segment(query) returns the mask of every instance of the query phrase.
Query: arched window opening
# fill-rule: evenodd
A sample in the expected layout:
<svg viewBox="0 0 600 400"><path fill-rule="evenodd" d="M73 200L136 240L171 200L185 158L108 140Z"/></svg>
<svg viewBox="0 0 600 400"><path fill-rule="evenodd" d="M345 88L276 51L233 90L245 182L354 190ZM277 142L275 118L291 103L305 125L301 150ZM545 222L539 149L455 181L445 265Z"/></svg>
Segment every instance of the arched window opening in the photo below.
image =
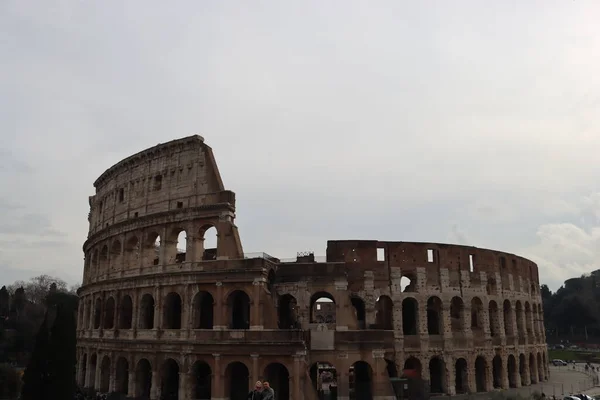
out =
<svg viewBox="0 0 600 400"><path fill-rule="evenodd" d="M313 386L316 390L319 398L328 398L331 400L337 400L337 372L335 368L332 364L325 362L315 362L311 367L309 372Z"/></svg>
<svg viewBox="0 0 600 400"><path fill-rule="evenodd" d="M212 296L209 292L201 291L195 295L193 302L193 329L213 329L214 319L214 300Z"/></svg>
<svg viewBox="0 0 600 400"><path fill-rule="evenodd" d="M246 399L249 392L249 371L245 364L238 362L233 362L228 365L225 372L226 380L226 390L225 397L231 399Z"/></svg>
<svg viewBox="0 0 600 400"><path fill-rule="evenodd" d="M290 390L289 385L290 377L289 372L285 366L279 363L271 363L265 368L264 375L264 380L268 381L270 385L274 390L277 400L289 400L290 394Z"/></svg>
<svg viewBox="0 0 600 400"><path fill-rule="evenodd" d="M435 357L430 360L429 366L430 374L430 393L436 393L438 394L445 393L445 366L443 361L439 357Z"/></svg>
<svg viewBox="0 0 600 400"><path fill-rule="evenodd" d="M530 353L529 358L529 364L530 380L532 384L536 383L538 382L537 377L537 370L536 361L534 356L533 353Z"/></svg>
<svg viewBox="0 0 600 400"><path fill-rule="evenodd" d="M363 361L359 361L354 363L349 372L349 389L350 399L355 400L373 400L372 381L372 370L369 364Z"/></svg>
<svg viewBox="0 0 600 400"><path fill-rule="evenodd" d="M405 298L402 303L403 333L405 335L418 335L418 323L417 325L418 317L418 306L417 301L413 298Z"/></svg>
<svg viewBox="0 0 600 400"><path fill-rule="evenodd" d="M409 377L416 378L420 379L422 375L422 366L420 360L414 357L409 357L404 364L404 368L403 375Z"/></svg>
<svg viewBox="0 0 600 400"><path fill-rule="evenodd" d="M527 372L526 363L526 359L525 355L521 353L519 356L519 373L521 382L521 386L525 386L526 384L526 378Z"/></svg>
<svg viewBox="0 0 600 400"><path fill-rule="evenodd" d="M493 359L492 367L493 379L493 387L496 388L502 388L503 374L502 362L502 358L498 355L496 355Z"/></svg>
<svg viewBox="0 0 600 400"><path fill-rule="evenodd" d="M442 320L442 302L437 296L433 296L428 299L427 304L427 326L429 335L439 335L443 332Z"/></svg>
<svg viewBox="0 0 600 400"><path fill-rule="evenodd" d="M114 271L122 268L122 246L120 241L118 240L114 240L111 246L110 253L110 257L111 271Z"/></svg>
<svg viewBox="0 0 600 400"><path fill-rule="evenodd" d="M106 301L104 309L104 313L103 320L104 320L103 327L105 329L113 329L114 327L115 306L115 302L113 297L109 297Z"/></svg>
<svg viewBox="0 0 600 400"><path fill-rule="evenodd" d="M94 316L94 329L99 329L101 324L102 316L102 300L98 298L95 303Z"/></svg>
<svg viewBox="0 0 600 400"><path fill-rule="evenodd" d="M465 327L464 305L463 300L459 297L453 297L451 301L451 306L450 310L451 318L451 327L453 332L462 332Z"/></svg>
<svg viewBox="0 0 600 400"><path fill-rule="evenodd" d="M139 239L135 236L131 236L127 241L125 247L124 259L125 269L134 269L140 267L140 256Z"/></svg>
<svg viewBox="0 0 600 400"><path fill-rule="evenodd" d="M523 319L524 315L523 308L521 302L517 300L515 304L516 315L517 331L520 337L526 336L525 335L525 330L523 324Z"/></svg>
<svg viewBox="0 0 600 400"><path fill-rule="evenodd" d="M131 329L132 327L133 306L131 297L128 295L126 295L121 298L118 329Z"/></svg>
<svg viewBox="0 0 600 400"><path fill-rule="evenodd" d="M123 357L119 357L117 361L116 368L116 378L115 382L116 384L115 391L122 394L126 395L128 394L129 376L129 365L127 360Z"/></svg>
<svg viewBox="0 0 600 400"><path fill-rule="evenodd" d="M487 392L487 384L486 375L487 363L484 357L480 356L476 357L475 367L476 389L477 392Z"/></svg>
<svg viewBox="0 0 600 400"><path fill-rule="evenodd" d="M483 328L484 310L482 301L478 297L474 297L471 302L471 328L473 332L483 333L484 327Z"/></svg>
<svg viewBox="0 0 600 400"><path fill-rule="evenodd" d="M275 293L276 274L274 269L270 269L268 273L267 280L267 287L268 291L272 294L276 294Z"/></svg>
<svg viewBox="0 0 600 400"><path fill-rule="evenodd" d="M327 315L331 315L332 320L331 324L336 322L336 306L335 301L332 295L326 292L319 292L311 295L310 310L310 322L313 323L318 322L318 320L325 320Z"/></svg>
<svg viewBox="0 0 600 400"><path fill-rule="evenodd" d="M300 328L297 318L297 301L293 296L289 294L285 294L279 298L278 307L278 325L280 329L295 329Z"/></svg>
<svg viewBox="0 0 600 400"><path fill-rule="evenodd" d="M203 229L201 233L200 237L202 237L201 242L201 252L203 261L217 260L218 236L217 231L215 227L210 226Z"/></svg>
<svg viewBox="0 0 600 400"><path fill-rule="evenodd" d="M136 398L145 399L150 399L152 380L152 369L150 364L147 359L141 359L138 363L136 367L135 376L135 394Z"/></svg>
<svg viewBox="0 0 600 400"><path fill-rule="evenodd" d="M181 329L181 320L182 306L181 297L176 292L171 292L165 297L164 302L164 306L163 323L164 329Z"/></svg>
<svg viewBox="0 0 600 400"><path fill-rule="evenodd" d="M517 387L517 383L519 379L516 366L516 361L515 357L512 354L508 356L508 369L509 387L511 388L515 388Z"/></svg>
<svg viewBox="0 0 600 400"><path fill-rule="evenodd" d="M91 263L91 267L92 277L94 277L98 275L100 271L99 268L100 268L99 263L99 251L96 249L93 253Z"/></svg>
<svg viewBox="0 0 600 400"><path fill-rule="evenodd" d="M179 397L179 367L176 361L172 359L167 359L163 364L161 370L161 398L167 400L177 400Z"/></svg>
<svg viewBox="0 0 600 400"><path fill-rule="evenodd" d="M350 298L352 307L353 306L354 315L356 323L356 329L366 329L366 316L365 303L360 297L356 296L351 296Z"/></svg>
<svg viewBox="0 0 600 400"><path fill-rule="evenodd" d="M500 318L499 313L498 306L496 302L492 300L489 303L489 315L490 333L492 337L500 336L501 332Z"/></svg>
<svg viewBox="0 0 600 400"><path fill-rule="evenodd" d="M194 391L194 399L211 399L212 393L212 389L211 385L212 379L212 371L210 367L206 362L199 361L194 364L192 368Z"/></svg>
<svg viewBox="0 0 600 400"><path fill-rule="evenodd" d="M529 337L533 337L533 333L532 318L533 318L532 314L532 310L530 305L529 302L525 302L525 324L526 332Z"/></svg>
<svg viewBox="0 0 600 400"><path fill-rule="evenodd" d="M228 309L230 318L229 323L229 329L249 329L250 325L250 298L244 291L236 290L229 295L227 302Z"/></svg>
<svg viewBox="0 0 600 400"><path fill-rule="evenodd" d="M397 378L398 376L398 370L396 365L394 361L393 360L385 359L386 365L386 369L389 378Z"/></svg>
<svg viewBox="0 0 600 400"><path fill-rule="evenodd" d="M544 364L542 364L542 357L540 353L537 353L537 364L538 378L538 382L543 382L545 378L544 375Z"/></svg>
<svg viewBox="0 0 600 400"><path fill-rule="evenodd" d="M497 293L497 284L495 279L490 277L487 281L486 290L488 295L496 295Z"/></svg>
<svg viewBox="0 0 600 400"><path fill-rule="evenodd" d="M417 290L417 286L416 284L417 280L415 276L413 275L403 275L400 280L400 288L402 292L410 293L411 292L416 292Z"/></svg>
<svg viewBox="0 0 600 400"><path fill-rule="evenodd" d="M542 355L542 362L544 373L544 378L546 381L549 377L548 376L548 364L546 352L543 352Z"/></svg>
<svg viewBox="0 0 600 400"><path fill-rule="evenodd" d="M100 381L100 392L106 393L109 391L110 373L110 360L108 356L104 356L102 360L101 366Z"/></svg>
<svg viewBox="0 0 600 400"><path fill-rule="evenodd" d="M178 233L177 239L175 259L175 263L182 263L186 261L187 261L186 255L187 253L187 233L184 231L182 231Z"/></svg>
<svg viewBox="0 0 600 400"><path fill-rule="evenodd" d="M87 358L88 360L87 354L84 354L82 359L81 370L80 380L79 380L81 388L82 387L84 387L87 371Z"/></svg>
<svg viewBox="0 0 600 400"><path fill-rule="evenodd" d="M86 304L84 320L83 322L85 327L85 329L91 329L91 323L90 318L92 311L93 313L92 306L92 302L91 300L87 300Z"/></svg>
<svg viewBox="0 0 600 400"><path fill-rule="evenodd" d="M505 300L503 304L503 318L504 322L505 334L507 336L513 336L513 312L511 304L509 300Z"/></svg>
<svg viewBox="0 0 600 400"><path fill-rule="evenodd" d="M100 252L99 259L99 265L100 275L101 275L108 272L108 246L104 245L101 250Z"/></svg>
<svg viewBox="0 0 600 400"><path fill-rule="evenodd" d="M386 295L382 295L377 299L376 306L376 324L379 329L388 330L394 330L393 321L393 303L390 297Z"/></svg>
<svg viewBox="0 0 600 400"><path fill-rule="evenodd" d="M152 246L152 265L159 265L160 261L160 253L162 242L160 236L156 236L156 238Z"/></svg>
<svg viewBox="0 0 600 400"><path fill-rule="evenodd" d="M468 368L467 361L463 358L458 358L455 364L455 383L456 393L459 394L467 393L469 388L468 379Z"/></svg>
<svg viewBox="0 0 600 400"><path fill-rule="evenodd" d="M154 311L155 303L153 297L149 294L143 294L140 304L140 311L138 329L153 329L154 325Z"/></svg>

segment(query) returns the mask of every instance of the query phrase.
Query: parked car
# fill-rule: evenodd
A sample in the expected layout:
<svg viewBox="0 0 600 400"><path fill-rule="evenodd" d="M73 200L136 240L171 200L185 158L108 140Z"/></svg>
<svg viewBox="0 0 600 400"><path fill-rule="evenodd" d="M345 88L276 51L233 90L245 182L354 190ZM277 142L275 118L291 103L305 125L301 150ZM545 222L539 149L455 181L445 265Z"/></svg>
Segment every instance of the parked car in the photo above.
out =
<svg viewBox="0 0 600 400"><path fill-rule="evenodd" d="M557 359L555 359L551 361L554 366L566 366L567 364L568 363L563 360Z"/></svg>

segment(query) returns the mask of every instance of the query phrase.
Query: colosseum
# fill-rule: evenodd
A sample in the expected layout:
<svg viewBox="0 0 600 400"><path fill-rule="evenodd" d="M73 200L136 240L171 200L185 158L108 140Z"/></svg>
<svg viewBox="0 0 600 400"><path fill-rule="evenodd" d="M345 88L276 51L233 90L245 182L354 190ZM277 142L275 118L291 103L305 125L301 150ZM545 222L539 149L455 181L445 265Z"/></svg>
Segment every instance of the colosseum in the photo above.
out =
<svg viewBox="0 0 600 400"><path fill-rule="evenodd" d="M548 378L548 364L537 266L531 261L509 253L457 245L366 240L329 240L323 261L311 253L299 253L294 260L277 259L265 253L245 254L235 221L235 193L225 189L211 148L197 135L160 144L124 159L104 172L94 183L96 193L90 197L89 234L83 247L85 258L78 321L78 360L77 379L80 386L145 399L244 399L256 380L269 380L278 400L327 398L334 399L396 399L398 377L409 377L414 393L447 394L482 392L531 384Z"/></svg>

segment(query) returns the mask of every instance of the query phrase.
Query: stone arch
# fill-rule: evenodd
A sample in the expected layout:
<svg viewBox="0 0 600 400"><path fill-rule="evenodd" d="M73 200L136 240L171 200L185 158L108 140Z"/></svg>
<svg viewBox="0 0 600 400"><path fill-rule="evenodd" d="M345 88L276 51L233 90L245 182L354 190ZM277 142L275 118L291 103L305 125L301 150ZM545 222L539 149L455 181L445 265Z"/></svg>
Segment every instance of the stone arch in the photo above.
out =
<svg viewBox="0 0 600 400"><path fill-rule="evenodd" d="M331 385L337 381L337 371L334 365L329 362L317 361L312 364L309 370L309 374L314 388L318 391L320 391L324 389L329 390Z"/></svg>
<svg viewBox="0 0 600 400"><path fill-rule="evenodd" d="M535 357L533 353L530 353L529 358L529 370L530 380L532 384L533 384L538 382L537 375L537 370L536 361Z"/></svg>
<svg viewBox="0 0 600 400"><path fill-rule="evenodd" d="M95 388L95 378L97 366L97 361L98 357L96 353L93 353L90 358L90 376L89 387Z"/></svg>
<svg viewBox="0 0 600 400"><path fill-rule="evenodd" d="M433 356L429 362L430 380L430 393L446 393L446 369L445 364L442 358L437 356Z"/></svg>
<svg viewBox="0 0 600 400"><path fill-rule="evenodd" d="M492 277L490 277L487 279L486 290L488 296L495 295L497 292L497 284L496 280Z"/></svg>
<svg viewBox="0 0 600 400"><path fill-rule="evenodd" d="M152 295L146 292L142 297L140 302L138 328L141 329L153 329L154 325L154 314L155 304L154 299Z"/></svg>
<svg viewBox="0 0 600 400"><path fill-rule="evenodd" d="M228 364L225 370L225 379L226 383L225 388L225 397L232 399L245 399L249 391L249 380L250 374L247 366L243 363L238 361Z"/></svg>
<svg viewBox="0 0 600 400"><path fill-rule="evenodd" d="M457 394L466 393L469 391L469 385L468 366L467 361L463 358L457 358L455 365L455 389Z"/></svg>
<svg viewBox="0 0 600 400"><path fill-rule="evenodd" d="M538 314L537 305L533 304L532 307L532 323L533 335L537 338L539 335L539 327L538 320L539 322Z"/></svg>
<svg viewBox="0 0 600 400"><path fill-rule="evenodd" d="M122 244L118 239L114 239L111 245L110 252L110 260L111 270L122 269Z"/></svg>
<svg viewBox="0 0 600 400"><path fill-rule="evenodd" d="M279 297L278 306L278 325L280 329L292 329L300 327L298 322L297 315L297 301L295 297L290 294L285 294Z"/></svg>
<svg viewBox="0 0 600 400"><path fill-rule="evenodd" d="M202 261L207 261L216 260L217 258L219 243L220 242L218 232L215 226L211 225L204 225L199 231L199 241L197 247L197 254L202 256Z"/></svg>
<svg viewBox="0 0 600 400"><path fill-rule="evenodd" d="M354 315L356 319L356 328L361 329L366 329L366 308L365 303L363 299L356 295L351 295L350 298L351 305L353 306Z"/></svg>
<svg viewBox="0 0 600 400"><path fill-rule="evenodd" d="M250 325L250 298L244 290L234 290L229 295L227 299L227 307L229 319L229 329L249 329Z"/></svg>
<svg viewBox="0 0 600 400"><path fill-rule="evenodd" d="M279 363L271 363L266 366L264 373L264 380L269 382L270 386L274 389L276 396L277 400L289 400L290 394L290 385L289 387L290 375L288 369L283 364Z"/></svg>
<svg viewBox="0 0 600 400"><path fill-rule="evenodd" d="M376 305L376 321L377 325L380 329L387 330L394 330L393 315L393 302L389 296L385 295L381 295L377 300Z"/></svg>
<svg viewBox="0 0 600 400"><path fill-rule="evenodd" d="M161 381L161 398L168 399L179 399L179 375L180 369L178 364L175 360L171 358L167 358L163 363L161 367L160 373Z"/></svg>
<svg viewBox="0 0 600 400"><path fill-rule="evenodd" d="M128 395L129 376L129 363L125 357L119 357L116 364L115 379L115 385L116 383L115 391L124 395Z"/></svg>
<svg viewBox="0 0 600 400"><path fill-rule="evenodd" d="M513 313L512 305L508 299L503 302L503 315L505 335L508 336L514 336Z"/></svg>
<svg viewBox="0 0 600 400"><path fill-rule="evenodd" d="M186 230L182 228L176 228L172 230L172 245L168 248L167 252L168 252L167 258L170 264L181 263L189 261L187 254L187 247L188 236Z"/></svg>
<svg viewBox="0 0 600 400"><path fill-rule="evenodd" d="M102 300L98 297L95 302L94 313L94 329L99 329L101 324L102 318Z"/></svg>
<svg viewBox="0 0 600 400"><path fill-rule="evenodd" d="M525 386L527 383L527 376L526 359L525 355L521 353L519 356L519 373L521 382L521 386Z"/></svg>
<svg viewBox="0 0 600 400"><path fill-rule="evenodd" d="M510 354L508 357L507 369L508 371L509 385L510 388L514 388L518 387L518 383L517 383L520 379L519 375L517 370L516 359L514 355Z"/></svg>
<svg viewBox="0 0 600 400"><path fill-rule="evenodd" d="M107 245L104 245L101 250L99 254L99 259L98 263L100 274L107 273L108 273L108 257L109 253Z"/></svg>
<svg viewBox="0 0 600 400"><path fill-rule="evenodd" d="M193 387L193 399L211 399L212 393L212 370L209 364L203 361L196 361L192 367L192 375L193 379L192 383Z"/></svg>
<svg viewBox="0 0 600 400"><path fill-rule="evenodd" d="M538 352L537 355L537 364L538 378L538 382L542 382L545 380L544 371L544 366L542 363L542 358L541 353Z"/></svg>
<svg viewBox="0 0 600 400"><path fill-rule="evenodd" d="M194 296L193 303L192 316L193 326L192 324L193 329L213 329L214 323L214 299L210 292L206 291L200 291Z"/></svg>
<svg viewBox="0 0 600 400"><path fill-rule="evenodd" d="M121 299L120 305L119 320L118 329L131 329L132 327L133 305L131 297L128 295L124 295Z"/></svg>
<svg viewBox="0 0 600 400"><path fill-rule="evenodd" d="M356 399L373 400L373 372L371 367L366 361L356 361L350 369L350 391L353 391Z"/></svg>
<svg viewBox="0 0 600 400"><path fill-rule="evenodd" d="M87 353L84 353L80 361L81 369L79 378L79 382L81 387L84 387L86 376L88 364L88 358Z"/></svg>
<svg viewBox="0 0 600 400"><path fill-rule="evenodd" d="M324 317L327 314L333 315L335 323L336 313L336 304L334 296L327 292L323 291L319 291L311 296L310 303L310 322L312 323L317 322L317 318L320 314Z"/></svg>
<svg viewBox="0 0 600 400"><path fill-rule="evenodd" d="M504 372L502 358L500 355L496 355L493 359L492 361L492 365L493 387L496 388L502 388L503 380L503 374Z"/></svg>
<svg viewBox="0 0 600 400"><path fill-rule="evenodd" d="M517 329L518 335L521 337L525 336L526 332L525 333L525 328L523 325L523 318L524 316L523 307L520 301L518 299L515 304L516 319Z"/></svg>
<svg viewBox="0 0 600 400"><path fill-rule="evenodd" d="M476 392L484 392L488 391L487 384L487 361L484 356L478 356L475 361L475 374Z"/></svg>
<svg viewBox="0 0 600 400"><path fill-rule="evenodd" d="M443 305L441 300L436 296L430 296L427 302L427 327L429 335L438 335L442 334L443 330Z"/></svg>
<svg viewBox="0 0 600 400"><path fill-rule="evenodd" d="M95 249L93 252L91 262L91 271L93 275L98 275L100 271L99 268L99 253L98 249Z"/></svg>
<svg viewBox="0 0 600 400"><path fill-rule="evenodd" d="M533 320L533 316L531 307L530 303L526 301L524 306L525 314L525 327L526 333L529 338L533 337L533 326L532 324Z"/></svg>
<svg viewBox="0 0 600 400"><path fill-rule="evenodd" d="M548 362L546 352L542 352L542 359L544 374L544 379L546 380L549 378L548 373Z"/></svg>
<svg viewBox="0 0 600 400"><path fill-rule="evenodd" d="M135 372L135 397L143 399L150 399L152 382L152 368L150 363L147 359L143 358L138 361Z"/></svg>
<svg viewBox="0 0 600 400"><path fill-rule="evenodd" d="M115 309L115 300L111 295L106 301L104 308L103 325L103 329L114 329Z"/></svg>
<svg viewBox="0 0 600 400"><path fill-rule="evenodd" d="M163 325L164 329L181 329L182 303L181 298L179 294L175 292L171 292L164 298L163 317Z"/></svg>
<svg viewBox="0 0 600 400"><path fill-rule="evenodd" d="M479 297L473 297L471 304L471 327L472 331L482 333L484 330L484 310L483 303Z"/></svg>
<svg viewBox="0 0 600 400"><path fill-rule="evenodd" d="M101 363L100 380L100 392L105 393L109 393L110 377L110 360L108 356L104 356Z"/></svg>
<svg viewBox="0 0 600 400"><path fill-rule="evenodd" d="M404 367L404 373L416 378L421 378L422 374L422 365L419 359L413 356L412 356L405 360Z"/></svg>
<svg viewBox="0 0 600 400"><path fill-rule="evenodd" d="M493 300L489 302L488 312L489 314L489 323L490 333L492 337L501 336L501 328L499 311L497 303Z"/></svg>
<svg viewBox="0 0 600 400"><path fill-rule="evenodd" d="M163 241L160 236L158 232L154 231L150 231L145 235L145 239L143 245L142 253L144 266L159 265L160 261L160 257L161 247L163 245Z"/></svg>
<svg viewBox="0 0 600 400"><path fill-rule="evenodd" d="M418 303L416 299L411 297L406 297L402 302L402 311L403 333L405 335L418 335Z"/></svg>
<svg viewBox="0 0 600 400"><path fill-rule="evenodd" d="M466 326L465 321L465 309L463 299L457 296L456 296L451 299L450 313L451 319L451 328L453 332L462 332Z"/></svg>
<svg viewBox="0 0 600 400"><path fill-rule="evenodd" d="M140 267L140 247L139 240L137 236L132 236L127 239L125 244L124 251L124 264L126 269L132 269Z"/></svg>
<svg viewBox="0 0 600 400"><path fill-rule="evenodd" d="M270 293L274 294L275 290L276 277L276 273L274 268L272 268L268 271L266 283L267 289Z"/></svg>
<svg viewBox="0 0 600 400"><path fill-rule="evenodd" d="M402 273L402 275L400 279L400 290L405 293L412 293L417 292L418 285L417 284L417 276L415 273L407 272L406 273Z"/></svg>

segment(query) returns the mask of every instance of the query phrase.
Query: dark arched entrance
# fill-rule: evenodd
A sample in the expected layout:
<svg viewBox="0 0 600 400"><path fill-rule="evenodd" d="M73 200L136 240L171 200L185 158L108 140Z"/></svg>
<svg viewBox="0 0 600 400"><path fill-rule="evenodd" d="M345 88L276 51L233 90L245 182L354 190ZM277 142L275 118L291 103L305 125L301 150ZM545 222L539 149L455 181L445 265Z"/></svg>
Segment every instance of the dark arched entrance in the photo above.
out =
<svg viewBox="0 0 600 400"><path fill-rule="evenodd" d="M179 367L176 361L172 359L167 359L163 364L161 370L161 400L178 400L179 396Z"/></svg>
<svg viewBox="0 0 600 400"><path fill-rule="evenodd" d="M265 369L264 374L265 380L269 382L270 386L274 389L276 396L276 400L289 400L290 393L289 384L289 373L286 367L279 363L270 363Z"/></svg>
<svg viewBox="0 0 600 400"><path fill-rule="evenodd" d="M245 400L249 392L249 371L245 364L238 362L233 362L228 365L226 371L226 397L228 396L230 400Z"/></svg>

